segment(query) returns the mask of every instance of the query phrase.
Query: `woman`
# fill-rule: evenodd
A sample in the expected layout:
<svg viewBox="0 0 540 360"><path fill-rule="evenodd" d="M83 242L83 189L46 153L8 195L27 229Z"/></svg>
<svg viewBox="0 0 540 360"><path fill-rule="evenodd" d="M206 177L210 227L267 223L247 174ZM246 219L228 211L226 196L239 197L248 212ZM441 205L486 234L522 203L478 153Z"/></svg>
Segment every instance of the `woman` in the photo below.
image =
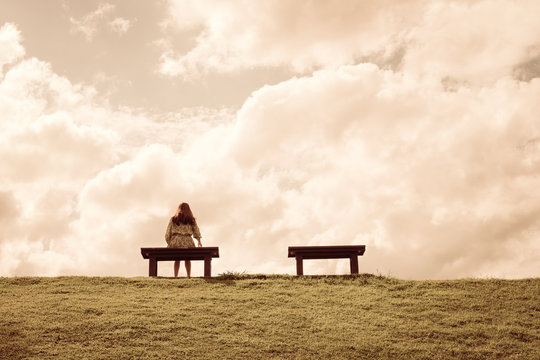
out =
<svg viewBox="0 0 540 360"><path fill-rule="evenodd" d="M195 246L192 236L196 238L198 242L198 246L201 247L201 235L195 219L188 204L186 203L180 203L174 216L170 219L165 236L165 239L169 248L194 248ZM188 279L190 278L191 266L191 262L186 259L185 264ZM174 276L177 278L180 266L180 261L175 261L174 266Z"/></svg>

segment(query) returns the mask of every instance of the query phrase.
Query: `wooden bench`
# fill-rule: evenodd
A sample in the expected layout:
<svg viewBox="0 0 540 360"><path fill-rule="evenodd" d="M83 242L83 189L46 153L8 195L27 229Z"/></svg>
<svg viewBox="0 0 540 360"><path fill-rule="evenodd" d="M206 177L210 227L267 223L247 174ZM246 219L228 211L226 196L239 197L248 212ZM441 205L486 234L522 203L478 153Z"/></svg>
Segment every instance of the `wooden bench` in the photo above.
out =
<svg viewBox="0 0 540 360"><path fill-rule="evenodd" d="M288 248L288 257L292 257L296 258L296 263L297 275L303 275L303 259L325 259L346 258L350 258L350 264L351 274L358 274L358 256L362 256L365 251L365 245L347 245L345 246L296 246Z"/></svg>
<svg viewBox="0 0 540 360"><path fill-rule="evenodd" d="M149 259L149 276L157 276L157 264L159 261L204 260L204 277L211 277L211 262L212 258L219 258L219 248L217 247L178 248L156 247L158 248L141 248L141 253L144 259Z"/></svg>

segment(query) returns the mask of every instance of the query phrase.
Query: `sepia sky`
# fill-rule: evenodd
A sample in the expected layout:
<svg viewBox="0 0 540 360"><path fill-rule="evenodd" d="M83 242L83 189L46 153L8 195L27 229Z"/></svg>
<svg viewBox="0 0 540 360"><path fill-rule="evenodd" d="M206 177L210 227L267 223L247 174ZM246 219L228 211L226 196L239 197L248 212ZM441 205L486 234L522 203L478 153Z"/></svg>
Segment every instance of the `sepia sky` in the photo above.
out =
<svg viewBox="0 0 540 360"><path fill-rule="evenodd" d="M59 275L146 276L148 264L140 255L140 247L165 246L164 235L168 220L180 202L189 202L197 218L205 246L219 246L221 258L213 260L213 274L228 271L255 273L295 273L295 261L286 257L288 245L366 244L366 253L359 261L360 271L411 279L438 279L472 277L540 277L540 37L540 1L529 0L283 1L134 1L0 0L0 276L55 276ZM305 274L348 273L348 260L305 261ZM162 264L158 274L172 276L172 264ZM193 263L193 275L202 276L202 262Z"/></svg>

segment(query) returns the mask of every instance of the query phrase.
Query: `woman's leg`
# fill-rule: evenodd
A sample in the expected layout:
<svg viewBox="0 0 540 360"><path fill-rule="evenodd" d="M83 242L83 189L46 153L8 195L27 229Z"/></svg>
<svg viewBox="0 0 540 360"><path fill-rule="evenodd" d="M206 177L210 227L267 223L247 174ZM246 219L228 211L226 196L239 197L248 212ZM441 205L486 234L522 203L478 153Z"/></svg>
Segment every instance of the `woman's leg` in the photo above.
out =
<svg viewBox="0 0 540 360"><path fill-rule="evenodd" d="M187 260L186 259L185 264L187 275L187 277L190 278L191 268L191 261Z"/></svg>
<svg viewBox="0 0 540 360"><path fill-rule="evenodd" d="M179 270L180 266L180 261L175 261L174 264L174 276L177 277L178 275Z"/></svg>

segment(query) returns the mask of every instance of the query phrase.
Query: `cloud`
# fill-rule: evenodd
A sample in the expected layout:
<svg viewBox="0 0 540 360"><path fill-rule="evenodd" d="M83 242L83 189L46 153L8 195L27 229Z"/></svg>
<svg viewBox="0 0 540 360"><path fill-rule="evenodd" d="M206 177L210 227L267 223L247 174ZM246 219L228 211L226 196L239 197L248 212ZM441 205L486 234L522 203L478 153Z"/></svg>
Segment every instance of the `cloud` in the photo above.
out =
<svg viewBox="0 0 540 360"><path fill-rule="evenodd" d="M231 152L243 169L250 169L260 178L269 178L277 188L283 213L276 217L266 236L263 229L254 236L262 242L279 242L282 248L292 244L367 243L370 256L365 258L368 267L411 277L448 277L478 275L510 276L487 264L503 264L512 248L522 249L513 260L522 264L522 270L515 270L512 276L534 276L536 240L540 231L538 198L540 194L533 184L538 181L539 155L536 144L539 131L535 114L539 109L534 99L540 94L540 82L521 83L503 78L491 89L463 87L449 93L438 81L422 81L366 64L321 72L256 91L239 112Z"/></svg>
<svg viewBox="0 0 540 360"><path fill-rule="evenodd" d="M121 35L127 32L133 24L135 20L131 21L127 19L125 19L121 17L117 17L109 23L110 26L113 31Z"/></svg>
<svg viewBox="0 0 540 360"><path fill-rule="evenodd" d="M160 245L163 238L163 223L185 189L178 186L180 179L186 179L180 183L192 189L201 177L186 173L175 163L180 160L178 152L192 144L200 134L220 130L220 124L230 123L232 114L226 109L215 110L200 108L187 109L174 114L148 114L128 109L113 110L103 102L92 87L75 84L53 72L49 63L34 58L15 61L0 82L0 127L1 131L0 154L2 161L0 165L0 213L2 224L0 235L0 273L4 275L53 275L64 274L139 275L144 273L144 261L131 261L140 257L137 249L149 242ZM212 143L208 143L207 157L211 157ZM198 161L190 160L194 167Z"/></svg>
<svg viewBox="0 0 540 360"><path fill-rule="evenodd" d="M313 76L295 79L257 90L238 112L235 121L209 129L179 151L160 144L142 146L129 158L103 170L86 182L78 196L76 211L80 216L69 225L77 235L77 246L95 257L101 265L90 273L134 275L144 273L146 265L135 261L140 246L161 246L165 221L180 200L190 201L199 220L205 245L219 245L223 256L215 264L215 271L294 272L294 263L284 255L288 245L364 243L369 247L361 262L363 271L381 272L408 278L443 278L469 276L523 277L536 275L539 202L540 193L536 189L540 164L539 129L534 115L540 110L535 100L540 94L540 81L521 83L511 79L502 79L492 88L461 87L450 92L438 81L421 81L367 64L316 72ZM347 272L347 262L314 261L306 263L306 271L312 273ZM520 265L511 271L510 263Z"/></svg>
<svg viewBox="0 0 540 360"><path fill-rule="evenodd" d="M70 18L70 21L72 25L72 32L78 32L82 33L85 37L87 41L92 41L94 36L97 31L99 25L99 21L110 15L115 9L115 5L104 3L99 5L97 9L87 14L80 19Z"/></svg>
<svg viewBox="0 0 540 360"><path fill-rule="evenodd" d="M88 42L92 41L100 26L107 24L111 31L121 35L127 32L133 25L136 19L131 20L120 17L116 17L109 21L116 9L116 6L108 3L101 3L97 9L85 15L80 19L70 18L70 22L72 26L71 31L77 33L82 33Z"/></svg>
<svg viewBox="0 0 540 360"><path fill-rule="evenodd" d="M418 26L410 29L407 35L408 45L403 61L405 69L421 73L436 74L442 77L447 76L469 81L494 81L502 76L511 74L514 67L521 63L530 59L534 54L531 50L540 46L540 41L537 35L540 31L540 24L528 15L540 11L540 3L533 1L514 2L510 1L480 1L476 2L462 1L460 2L442 2L429 7Z"/></svg>
<svg viewBox="0 0 540 360"><path fill-rule="evenodd" d="M2 191L0 194L0 222L7 221L13 218L17 217L19 212L17 204L12 192Z"/></svg>
<svg viewBox="0 0 540 360"><path fill-rule="evenodd" d="M267 43L269 63L250 42L231 58L232 69L261 64L288 64L299 69L321 66L319 70L253 91L234 115L227 110L195 109L175 114L151 114L129 108L111 109L91 87L75 84L53 72L48 62L15 57L0 84L0 179L0 214L3 220L0 236L0 275L146 275L147 263L139 256L141 246L163 246L166 223L180 201L188 201L197 216L205 245L220 247L221 257L214 262L214 272L231 271L294 273L294 261L286 257L287 245L366 243L366 254L360 261L361 271L382 273L407 278L448 278L478 276L525 277L538 275L540 193L538 187L540 164L540 128L538 124L540 79L532 74L515 79L517 69L533 69L534 50L520 52L533 41L525 35L510 53L483 67L481 55L436 55L434 41L423 32L434 26L421 2L405 3L403 15L418 14L417 25L400 26L373 39L373 46L346 49L345 44L355 44L358 25L373 29L386 21L379 8L359 4L367 21L360 25L346 16L347 31L324 23L321 43L311 51L298 55L310 48L316 27L302 27L290 43L278 26L266 25L277 44L275 50ZM232 43L243 44L234 34L231 19L237 19L236 3L215 5L225 12L193 12L192 6L207 6L197 1L183 14L184 28L204 27L200 44L220 34L214 27L223 29ZM353 60L373 51L383 60L378 44L396 36L408 46L401 57L389 67ZM307 261L305 273L347 273L347 261L320 261ZM464 2L445 12L437 12L440 2L428 11L453 23L460 21ZM247 3L246 22L256 33L262 31L249 17L261 10ZM328 8L329 14L359 14L353 4L345 9ZM306 9L306 23L316 24L319 10ZM453 59L478 68L475 74L454 66ZM426 53L426 68L411 60L420 53ZM471 4L469 11L489 12L487 3L477 8ZM332 63L326 51L336 51L336 58L343 59ZM471 52L467 45L458 43L453 49ZM172 274L172 269L160 266L160 275ZM200 71L223 69L202 64ZM229 50L214 47L217 58ZM202 273L202 264L194 264L194 272ZM277 11L270 2L269 20ZM456 27L448 23L444 30L451 33ZM485 24L479 34L493 29ZM21 46L17 37L11 46ZM508 13L512 19L520 10ZM525 20L528 30L535 27Z"/></svg>
<svg viewBox="0 0 540 360"><path fill-rule="evenodd" d="M25 53L24 47L20 43L21 39L21 35L16 26L10 23L5 23L0 29L0 76L2 76L3 67L22 57Z"/></svg>
<svg viewBox="0 0 540 360"><path fill-rule="evenodd" d="M520 80L524 81L528 81L536 77L540 77L540 45L531 48L525 61L523 61L515 66L513 73L514 77Z"/></svg>
<svg viewBox="0 0 540 360"><path fill-rule="evenodd" d="M530 48L538 45L539 24L530 14L540 12L540 4L535 1L421 1L385 1L376 3L355 1L321 2L315 4L310 1L280 2L269 1L253 2L178 1L170 0L169 28L183 31L198 31L196 46L187 52L180 53L170 46L163 52L160 69L163 74L188 78L200 76L208 72L230 72L257 67L285 66L301 74L324 68L331 68L363 62L372 62L384 67L444 77L455 77L462 81L494 81L502 74L510 74L513 67L530 59Z"/></svg>
<svg viewBox="0 0 540 360"><path fill-rule="evenodd" d="M52 72L50 65L34 58L20 60L12 65L0 83L0 110L2 114L0 121L1 136L0 151L2 162L0 169L2 180L0 189L9 195L9 208L18 210L8 212L11 217L3 226L3 231L0 236L2 264L0 270L1 274L55 274L63 269L63 261L77 267L67 247L60 252L51 250L55 245L64 248L63 242L72 236L69 223L76 217L75 208L77 193L88 177L92 177L103 167L115 163L122 149L116 149L110 145L117 145L114 132L97 123L105 110L93 106L94 90L71 84L68 80Z"/></svg>
<svg viewBox="0 0 540 360"><path fill-rule="evenodd" d="M394 42L399 40L401 26L413 23L419 14L415 2L407 0L407 7L403 6L404 2L386 2L382 5L356 1L320 2L315 5L309 1L286 2L265 1L256 3L247 1L233 2L205 1L170 1L170 27L182 30L200 29L196 47L185 54L177 54L172 48L163 53L161 72L173 76L191 76L210 71L227 72L257 66L290 66L299 73L321 66L335 66L354 63L357 57L381 51L388 55L396 50Z"/></svg>

